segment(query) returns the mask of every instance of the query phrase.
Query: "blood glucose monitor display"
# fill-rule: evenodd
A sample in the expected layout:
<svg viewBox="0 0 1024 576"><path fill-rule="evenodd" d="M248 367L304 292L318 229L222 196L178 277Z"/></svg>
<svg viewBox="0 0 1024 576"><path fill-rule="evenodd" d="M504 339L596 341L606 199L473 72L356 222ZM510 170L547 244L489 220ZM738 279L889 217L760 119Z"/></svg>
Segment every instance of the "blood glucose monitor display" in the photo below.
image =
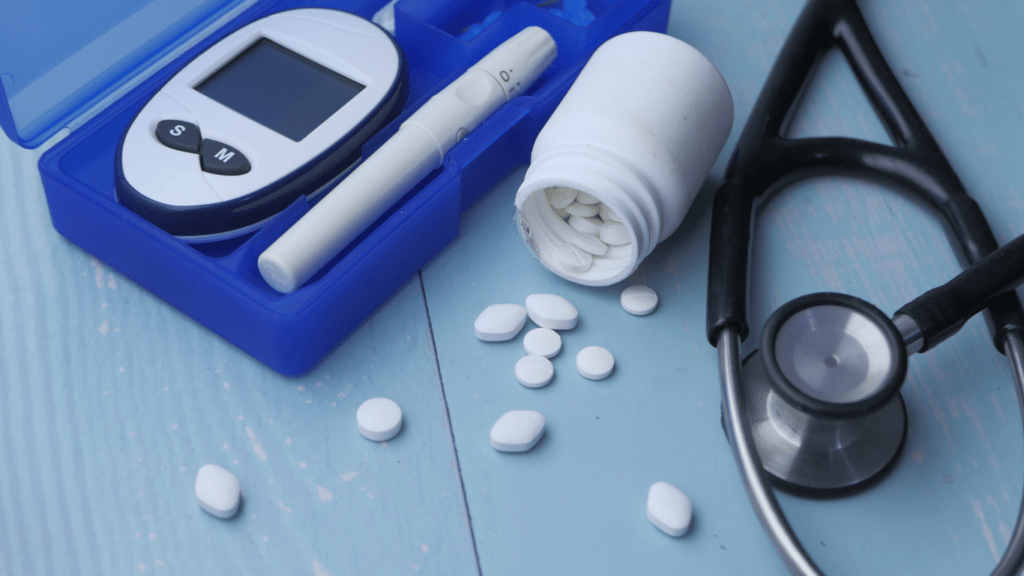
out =
<svg viewBox="0 0 1024 576"><path fill-rule="evenodd" d="M237 112L297 142L301 140L366 87L267 39L262 38L194 89Z"/></svg>
<svg viewBox="0 0 1024 576"><path fill-rule="evenodd" d="M327 9L299 9L274 14L243 27L204 51L167 82L144 106L123 135L117 157L117 200L164 230L190 243L229 239L250 232L302 195L313 195L358 159L362 144L401 111L404 97L404 65L402 55L391 37L379 27L351 13Z"/></svg>

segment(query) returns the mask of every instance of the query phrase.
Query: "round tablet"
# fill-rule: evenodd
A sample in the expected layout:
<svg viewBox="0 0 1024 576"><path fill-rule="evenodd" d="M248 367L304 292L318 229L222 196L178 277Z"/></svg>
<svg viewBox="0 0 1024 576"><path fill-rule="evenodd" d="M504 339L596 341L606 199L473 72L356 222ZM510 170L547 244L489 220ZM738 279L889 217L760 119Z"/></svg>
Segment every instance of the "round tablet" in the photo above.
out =
<svg viewBox="0 0 1024 576"><path fill-rule="evenodd" d="M357 410L356 419L359 432L369 440L378 441L386 441L396 436L402 428L402 413L399 405L390 399L378 397L363 402Z"/></svg>
<svg viewBox="0 0 1024 576"><path fill-rule="evenodd" d="M521 358L515 365L515 375L518 381L523 385L530 388L540 388L550 383L554 375L554 369L553 365L549 359L543 356L531 354Z"/></svg>
<svg viewBox="0 0 1024 576"><path fill-rule="evenodd" d="M578 319L578 311L568 300L561 296L552 294L532 294L527 297L525 303L525 309L531 320L539 326L556 330L567 330L575 327Z"/></svg>
<svg viewBox="0 0 1024 576"><path fill-rule="evenodd" d="M495 304L487 307L476 319L474 323L475 334L481 341L506 341L516 336L521 330L525 324L526 318L526 310L521 304Z"/></svg>
<svg viewBox="0 0 1024 576"><path fill-rule="evenodd" d="M609 376L614 368L614 359L611 353L603 347L597 346L590 346L581 350L578 354L576 360L576 367L580 374L589 379L594 380L600 380Z"/></svg>
<svg viewBox="0 0 1024 576"><path fill-rule="evenodd" d="M684 535L689 529L692 517L692 504L687 495L674 486L666 482L656 482L649 490L647 505L647 517L657 527L670 536L677 537Z"/></svg>
<svg viewBox="0 0 1024 576"><path fill-rule="evenodd" d="M197 474L195 484L195 492L200 506L210 514L220 518L230 518L238 512L241 496L241 491L239 481L233 473L215 464L208 464L201 467Z"/></svg>
<svg viewBox="0 0 1024 576"><path fill-rule="evenodd" d="M523 342L525 352L528 354L542 356L549 359L557 355L560 351L562 347L562 341L560 335L552 329L546 328L537 328L527 332Z"/></svg>
<svg viewBox="0 0 1024 576"><path fill-rule="evenodd" d="M635 285L626 288L621 294L620 301L623 308L628 312L635 315L647 315L653 312L656 308L658 304L658 295L653 289L647 286L639 285Z"/></svg>
<svg viewBox="0 0 1024 576"><path fill-rule="evenodd" d="M506 413L499 418L493 426L490 432L490 440L493 447L498 450L505 452L521 452L528 451L536 445L544 433L545 425L545 419L539 412L527 410L514 410Z"/></svg>

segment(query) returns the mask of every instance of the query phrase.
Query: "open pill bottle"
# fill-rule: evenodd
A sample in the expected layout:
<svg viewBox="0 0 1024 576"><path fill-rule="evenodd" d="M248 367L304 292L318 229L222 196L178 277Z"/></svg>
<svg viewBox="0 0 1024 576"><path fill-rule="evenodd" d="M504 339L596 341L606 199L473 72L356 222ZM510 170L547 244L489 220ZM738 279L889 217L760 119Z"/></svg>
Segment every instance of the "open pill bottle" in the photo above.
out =
<svg viewBox="0 0 1024 576"><path fill-rule="evenodd" d="M536 139L529 168L515 198L515 220L519 234L538 260L554 273L579 284L596 286L611 285L628 277L657 244L676 231L728 138L733 123L733 106L729 89L716 67L695 48L671 36L650 32L632 32L613 37L597 49Z"/></svg>

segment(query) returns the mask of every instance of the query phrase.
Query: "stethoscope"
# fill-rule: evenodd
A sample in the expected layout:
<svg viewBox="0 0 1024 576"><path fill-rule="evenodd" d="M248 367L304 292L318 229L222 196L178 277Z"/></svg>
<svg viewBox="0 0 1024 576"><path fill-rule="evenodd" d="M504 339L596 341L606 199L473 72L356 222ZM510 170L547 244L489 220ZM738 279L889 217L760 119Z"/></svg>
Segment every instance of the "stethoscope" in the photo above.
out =
<svg viewBox="0 0 1024 576"><path fill-rule="evenodd" d="M958 330L968 318L985 307L991 316L994 342L1012 364L1018 400L1024 413L1024 311L1013 289L1024 271L1024 235L1000 248L977 204L969 196L880 53L854 0L810 0L787 40L742 133L713 204L707 328L709 341L718 348L723 398L723 422L750 499L759 518L791 571L804 576L821 574L791 530L769 484L820 496L853 491L879 480L898 458L907 433L906 411L899 391L907 370L908 355L929 350ZM762 332L760 348L741 362L740 343L749 333L745 310L750 236L755 198L800 179L819 174L838 174L872 178L920 195L946 216L971 267L945 285L929 291L897 311L892 319L868 302L849 295L831 293L809 294L783 305L769 318ZM896 146L847 138L788 139L781 136L787 114L819 57L833 45L841 49ZM1020 513L1010 543L993 574L1016 574L1024 558L1024 520Z"/></svg>

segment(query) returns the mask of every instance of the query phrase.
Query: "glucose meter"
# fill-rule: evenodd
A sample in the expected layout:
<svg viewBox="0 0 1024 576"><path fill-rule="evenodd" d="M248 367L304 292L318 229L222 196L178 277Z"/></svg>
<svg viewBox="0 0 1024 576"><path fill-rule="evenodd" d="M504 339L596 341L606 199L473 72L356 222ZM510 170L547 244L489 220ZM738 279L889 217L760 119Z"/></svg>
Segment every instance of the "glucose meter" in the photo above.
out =
<svg viewBox="0 0 1024 576"><path fill-rule="evenodd" d="M345 11L311 8L280 12L248 24L208 48L170 79L142 108L121 138L116 160L118 201L164 230L188 242L223 240L250 232L302 195L313 195L358 159L362 144L401 111L405 93L405 68L402 54L391 36L373 23Z"/></svg>

